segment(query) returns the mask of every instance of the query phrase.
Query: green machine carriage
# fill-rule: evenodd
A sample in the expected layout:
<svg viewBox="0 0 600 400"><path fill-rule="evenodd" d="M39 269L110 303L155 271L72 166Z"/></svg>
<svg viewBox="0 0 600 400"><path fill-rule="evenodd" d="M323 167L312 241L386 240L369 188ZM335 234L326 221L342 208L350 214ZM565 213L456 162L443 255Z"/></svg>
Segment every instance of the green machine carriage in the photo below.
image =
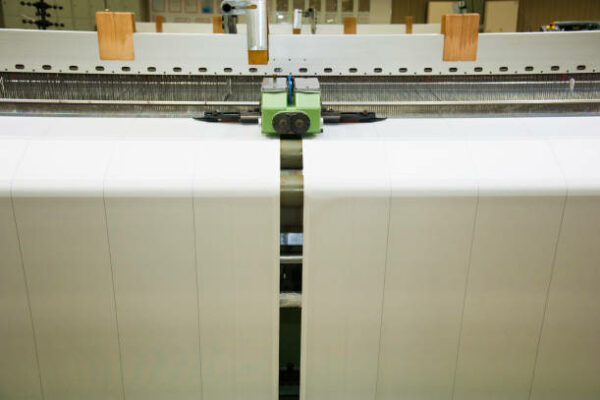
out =
<svg viewBox="0 0 600 400"><path fill-rule="evenodd" d="M275 77L263 79L261 91L261 129L263 133L285 136L301 136L307 134L315 134L321 132L321 100L319 83L317 78L307 78Z"/></svg>

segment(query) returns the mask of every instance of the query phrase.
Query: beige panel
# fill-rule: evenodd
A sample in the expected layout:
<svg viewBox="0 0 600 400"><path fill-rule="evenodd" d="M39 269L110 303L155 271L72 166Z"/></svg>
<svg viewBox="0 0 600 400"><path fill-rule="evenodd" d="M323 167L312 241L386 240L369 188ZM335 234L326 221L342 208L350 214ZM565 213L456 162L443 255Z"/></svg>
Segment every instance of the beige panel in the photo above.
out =
<svg viewBox="0 0 600 400"><path fill-rule="evenodd" d="M13 188L14 208L20 237L36 335L44 396L46 400L85 399L122 399L122 390L119 361L118 336L114 308L112 279L104 207L101 190L103 175L113 148L112 143L104 141L57 141L32 141L15 179Z"/></svg>
<svg viewBox="0 0 600 400"><path fill-rule="evenodd" d="M10 193L13 174L14 174L27 146L27 142L19 140L3 140L0 145L0 322L0 398L7 399L41 399L42 397L32 324L27 292L20 254L19 243L14 217Z"/></svg>
<svg viewBox="0 0 600 400"><path fill-rule="evenodd" d="M451 14L454 12L453 7L454 1L429 1L427 8L427 18L426 23L441 23L442 16L446 14Z"/></svg>
<svg viewBox="0 0 600 400"><path fill-rule="evenodd" d="M516 32L517 28L519 5L519 1L489 1L485 3L485 11L484 32Z"/></svg>

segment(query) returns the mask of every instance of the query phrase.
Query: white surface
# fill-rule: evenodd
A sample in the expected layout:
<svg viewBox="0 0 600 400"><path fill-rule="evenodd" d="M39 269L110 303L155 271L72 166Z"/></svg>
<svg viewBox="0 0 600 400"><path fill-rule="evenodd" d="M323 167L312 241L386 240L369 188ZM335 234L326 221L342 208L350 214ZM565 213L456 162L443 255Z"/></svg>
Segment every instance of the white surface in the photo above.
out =
<svg viewBox="0 0 600 400"><path fill-rule="evenodd" d="M197 397L201 391L201 382L198 299L196 277L192 183L194 160L194 149L188 142L126 141L118 144L105 180L105 200L117 306L125 393L126 399L172 398L186 398Z"/></svg>
<svg viewBox="0 0 600 400"><path fill-rule="evenodd" d="M532 399L561 399L565 398L594 399L599 397L598 372L600 368L599 324L600 306L598 295L600 284L600 193L599 189L600 175L599 161L600 157L600 131L598 123L593 119L589 119L584 130L570 131L578 140L569 140L560 134L550 138L550 144L566 180L568 193L550 289L532 390ZM573 118L550 121L529 121L528 126L534 132L547 132L551 127L562 129L576 122Z"/></svg>
<svg viewBox="0 0 600 400"><path fill-rule="evenodd" d="M103 176L114 147L111 141L31 140L13 180L13 202L30 300L40 367L43 394L45 399L77 399L83 396L91 399L120 398L122 394L119 358L118 335L113 302L111 269L105 222L105 212L102 197Z"/></svg>
<svg viewBox="0 0 600 400"><path fill-rule="evenodd" d="M246 139L228 143L217 141L199 148L194 185L195 224L197 228L196 243L200 313L204 317L201 323L202 363L204 394L206 399L278 399L279 263L279 142L262 138L258 129L251 129Z"/></svg>
<svg viewBox="0 0 600 400"><path fill-rule="evenodd" d="M379 329L372 329L380 324L384 279L389 211L389 178L385 163L383 142L373 140L375 125L362 127L363 135L338 136L326 141L331 136L348 133L339 126L326 127L327 134L322 138L304 142L304 177L305 181L303 287L301 379L301 393L303 399L325 398L330 399L363 399L372 397L376 385L379 342Z"/></svg>
<svg viewBox="0 0 600 400"><path fill-rule="evenodd" d="M0 252L1 258L0 277L0 352L2 360L0 364L0 397L7 398L20 398L41 399L41 392L38 367L29 307L26 284L24 278L19 245L10 193L12 179L27 147L27 141L16 139L10 140L5 140L0 147ZM7 132L7 126L0 127L3 132Z"/></svg>
<svg viewBox="0 0 600 400"><path fill-rule="evenodd" d="M279 147L277 142L231 127L218 127L190 120L10 118L0 118L0 228L1 290L0 317L11 324L0 324L0 396L54 399L109 398L147 399L186 398L226 399L273 399L277 398L279 278Z"/></svg>
<svg viewBox="0 0 600 400"><path fill-rule="evenodd" d="M600 198L600 118L565 118L388 120L377 124L327 126L323 135L305 142L305 232L302 330L302 395L304 399L395 398L597 399L600 395ZM2 117L0 121L0 319L9 323L0 325L0 398L136 398L273 399L277 396L279 163L278 141L263 138L254 127L207 124L181 119L102 119Z"/></svg>
<svg viewBox="0 0 600 400"><path fill-rule="evenodd" d="M442 60L443 34L309 35L271 35L269 64L248 66L246 35L224 35L180 33L141 33L133 35L136 59L132 61L99 60L97 36L95 32L61 32L0 29L0 70L16 72L44 71L42 65L51 65L49 72L120 74L149 74L148 67L155 67L156 71L150 74L176 74L173 68L180 67L180 74L206 75L244 75L299 74L299 68L307 68L304 74L317 75L331 74L336 75L455 75L474 74L474 67L482 68L481 74L548 73L553 66L558 66L556 73L600 71L600 31L572 32L491 33L479 35L477 62L446 62ZM70 66L78 66L77 72L70 71ZM586 66L585 71L578 71L577 66ZM124 66L130 67L129 72L121 71ZM96 72L97 65L105 69L100 72ZM22 70L15 69L18 64L24 65ZM356 68L356 73L350 73L349 68ZM507 71L500 71L500 67L507 67ZM329 74L324 72L325 68L332 70ZM525 71L530 65L534 71ZM199 72L199 68L206 68L205 72ZM406 68L406 72L400 72L400 68ZM432 68L427 74L425 68Z"/></svg>
<svg viewBox="0 0 600 400"><path fill-rule="evenodd" d="M528 399L545 304L566 193L566 185L547 141L531 138L522 120L495 123L490 130L484 120L475 120L470 125L474 132L469 141L470 153L473 158L480 192L472 241L472 249L456 371L454 396L464 399L478 399L485 395L499 399Z"/></svg>
<svg viewBox="0 0 600 400"><path fill-rule="evenodd" d="M600 308L600 264L598 216L600 201L600 136L598 118L388 120L369 127L327 127L323 135L305 144L305 261L303 273L303 397L394 399L398 398L457 399L597 398L600 394Z"/></svg>
<svg viewBox="0 0 600 400"><path fill-rule="evenodd" d="M443 137L448 134L446 124L436 122L408 121L404 124L402 140L394 140L391 133L386 141L392 191L390 223L381 332L378 398L387 399L403 398L442 399L451 397L458 338L460 333L460 323L471 245L471 238L477 203L477 184L467 144L463 141Z"/></svg>

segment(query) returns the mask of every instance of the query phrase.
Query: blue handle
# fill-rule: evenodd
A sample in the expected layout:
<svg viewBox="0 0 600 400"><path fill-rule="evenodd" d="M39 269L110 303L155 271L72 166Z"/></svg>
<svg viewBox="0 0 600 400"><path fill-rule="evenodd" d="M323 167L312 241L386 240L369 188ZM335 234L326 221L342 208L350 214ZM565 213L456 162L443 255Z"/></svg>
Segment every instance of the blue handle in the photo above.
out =
<svg viewBox="0 0 600 400"><path fill-rule="evenodd" d="M288 96L288 102L287 100L288 105L291 105L292 103L293 85L293 81L292 76L290 73L287 77Z"/></svg>

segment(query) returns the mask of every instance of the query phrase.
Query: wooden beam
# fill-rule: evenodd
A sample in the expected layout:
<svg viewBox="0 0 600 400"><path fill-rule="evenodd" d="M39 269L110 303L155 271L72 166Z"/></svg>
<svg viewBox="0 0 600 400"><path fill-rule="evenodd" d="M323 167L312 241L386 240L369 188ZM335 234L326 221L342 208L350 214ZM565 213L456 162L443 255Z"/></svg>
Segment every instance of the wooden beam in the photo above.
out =
<svg viewBox="0 0 600 400"><path fill-rule="evenodd" d="M443 61L475 61L477 58L477 52L480 14L448 14L443 16L442 23L442 31L444 34L444 38Z"/></svg>
<svg viewBox="0 0 600 400"><path fill-rule="evenodd" d="M344 34L356 34L357 32L357 18L355 17L343 17Z"/></svg>
<svg viewBox="0 0 600 400"><path fill-rule="evenodd" d="M136 30L135 25L135 14L131 12L112 12L105 10L106 11L96 13L96 20L100 59L105 60L134 60L134 51L133 34Z"/></svg>
<svg viewBox="0 0 600 400"><path fill-rule="evenodd" d="M213 29L213 33L218 34L224 34L225 32L223 25L223 20L221 15L216 15L212 17Z"/></svg>
<svg viewBox="0 0 600 400"><path fill-rule="evenodd" d="M165 21L165 17L160 15L157 15L155 18L155 31L158 33L162 33L163 31L163 22Z"/></svg>
<svg viewBox="0 0 600 400"><path fill-rule="evenodd" d="M408 34L412 34L413 32L413 17L411 16L406 16L405 19L405 33Z"/></svg>

